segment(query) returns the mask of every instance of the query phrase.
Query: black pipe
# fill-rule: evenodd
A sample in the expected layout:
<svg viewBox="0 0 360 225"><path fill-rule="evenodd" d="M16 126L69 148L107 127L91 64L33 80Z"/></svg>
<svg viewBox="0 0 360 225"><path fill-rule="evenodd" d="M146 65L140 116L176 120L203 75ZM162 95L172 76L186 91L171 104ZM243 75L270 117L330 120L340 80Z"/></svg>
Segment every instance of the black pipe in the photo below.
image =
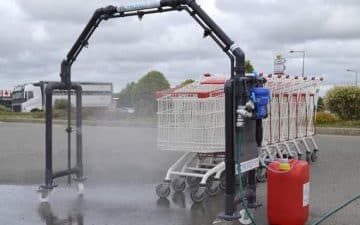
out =
<svg viewBox="0 0 360 225"><path fill-rule="evenodd" d="M93 13L93 15L88 23L76 41L73 46L70 50L67 55L67 59L71 61L68 62L73 62L73 57L87 44L85 40L89 39L92 32L96 27L94 27L94 26L103 15L107 15L109 16L117 12L117 8L114 6L110 6L99 8Z"/></svg>
<svg viewBox="0 0 360 225"><path fill-rule="evenodd" d="M83 163L82 144L82 88L80 84L75 84L77 85L73 85L73 87L76 91L76 167L78 168L77 179L83 179Z"/></svg>
<svg viewBox="0 0 360 225"><path fill-rule="evenodd" d="M53 180L52 175L53 177L52 153L52 97L52 93L54 89L58 83L49 83L45 89L46 96L45 113L45 187L49 187L53 185Z"/></svg>
<svg viewBox="0 0 360 225"><path fill-rule="evenodd" d="M233 85L234 81L231 79L226 81L224 88L225 96L225 169L226 173L225 176L226 182L225 180L226 185L225 190L225 208L224 215L219 216L226 220L233 220L233 216L235 211L234 196L236 188L235 175L235 164L234 147L234 143L233 120L234 122L233 113Z"/></svg>
<svg viewBox="0 0 360 225"><path fill-rule="evenodd" d="M68 159L67 166L67 167L70 172L71 166L71 134L72 130L71 123L71 90L70 86L72 85L68 85L67 102L67 130L66 128L67 136L67 161ZM68 174L67 181L70 186L71 183L71 174Z"/></svg>
<svg viewBox="0 0 360 225"><path fill-rule="evenodd" d="M68 176L73 174L77 174L79 169L77 168L70 168L70 169L54 172L52 175L52 179L60 178L61 177Z"/></svg>

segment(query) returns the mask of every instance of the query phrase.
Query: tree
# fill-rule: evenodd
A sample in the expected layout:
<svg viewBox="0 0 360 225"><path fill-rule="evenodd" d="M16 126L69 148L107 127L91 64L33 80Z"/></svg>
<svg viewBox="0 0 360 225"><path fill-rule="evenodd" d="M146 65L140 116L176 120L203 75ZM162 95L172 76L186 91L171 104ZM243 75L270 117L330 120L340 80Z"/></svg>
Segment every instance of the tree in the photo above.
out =
<svg viewBox="0 0 360 225"><path fill-rule="evenodd" d="M324 111L325 107L324 106L324 101L322 97L319 97L317 103L317 111L320 112Z"/></svg>
<svg viewBox="0 0 360 225"><path fill-rule="evenodd" d="M54 103L54 109L61 110L66 110L68 107L68 100L66 99L56 99Z"/></svg>
<svg viewBox="0 0 360 225"><path fill-rule="evenodd" d="M245 63L246 74L247 73L253 73L254 72L254 68L253 65L252 65L250 60L246 60Z"/></svg>
<svg viewBox="0 0 360 225"><path fill-rule="evenodd" d="M179 85L182 87L192 83L196 81L192 79L188 79L184 81Z"/></svg>
<svg viewBox="0 0 360 225"><path fill-rule="evenodd" d="M134 86L135 88L136 84L135 82L130 82L132 83L128 83L125 88L121 90L119 94L115 95L119 98L117 105L118 103L118 107L133 107L134 103L133 98Z"/></svg>
<svg viewBox="0 0 360 225"><path fill-rule="evenodd" d="M156 111L156 107L155 92L158 91L170 88L170 84L169 83L161 72L157 71L151 71L143 76L136 84L133 89L133 98L135 109L137 114L145 116L154 115Z"/></svg>
<svg viewBox="0 0 360 225"><path fill-rule="evenodd" d="M336 113L340 118L345 120L360 119L360 88L356 87L334 87L327 92L325 99L326 108L330 110L332 113Z"/></svg>

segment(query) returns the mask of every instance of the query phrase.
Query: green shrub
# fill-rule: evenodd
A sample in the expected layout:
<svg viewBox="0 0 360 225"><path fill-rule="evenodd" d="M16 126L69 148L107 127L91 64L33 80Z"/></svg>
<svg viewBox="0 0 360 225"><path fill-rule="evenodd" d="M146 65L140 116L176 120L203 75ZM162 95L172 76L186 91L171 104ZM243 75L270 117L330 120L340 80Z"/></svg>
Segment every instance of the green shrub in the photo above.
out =
<svg viewBox="0 0 360 225"><path fill-rule="evenodd" d="M324 124L333 123L339 120L338 119L338 118L332 114L324 112L317 112L316 115L316 124Z"/></svg>
<svg viewBox="0 0 360 225"><path fill-rule="evenodd" d="M327 92L325 99L325 104L327 109L336 114L342 119L347 120L356 120L360 119L360 88L354 87L334 87Z"/></svg>
<svg viewBox="0 0 360 225"><path fill-rule="evenodd" d="M54 105L54 109L59 110L65 110L67 109L68 101L65 99L56 99Z"/></svg>
<svg viewBox="0 0 360 225"><path fill-rule="evenodd" d="M321 97L319 97L317 103L317 112L321 112L325 110L324 103L324 99Z"/></svg>
<svg viewBox="0 0 360 225"><path fill-rule="evenodd" d="M0 112L10 112L13 111L9 108L3 105L0 105Z"/></svg>

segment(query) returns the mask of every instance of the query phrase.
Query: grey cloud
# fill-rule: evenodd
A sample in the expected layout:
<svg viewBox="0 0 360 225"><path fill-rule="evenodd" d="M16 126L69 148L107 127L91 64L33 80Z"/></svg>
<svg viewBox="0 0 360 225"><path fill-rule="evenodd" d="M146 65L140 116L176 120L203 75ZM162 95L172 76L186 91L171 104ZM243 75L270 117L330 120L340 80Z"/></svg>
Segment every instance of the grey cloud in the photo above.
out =
<svg viewBox="0 0 360 225"><path fill-rule="evenodd" d="M299 74L301 70L301 56L288 53L290 49L306 49L306 67L305 71L309 74L326 76L327 83L348 82L353 79L351 75L346 73L344 68L358 66L360 46L360 30L355 28L360 27L360 21L355 19L360 9L360 3L356 0L337 1L333 0L306 0L302 1L258 0L201 0L200 3L214 19L245 51L247 58L251 60L258 71L271 72L273 67L273 57L280 52L288 59L287 67L290 74ZM174 12L160 15L146 15L141 22L136 18L128 18L104 21L91 39L89 47L82 52L73 68L73 80L112 81L117 89L123 87L126 83L137 79L143 74L150 70L156 69L164 72L171 82L175 84L187 78L195 79L205 72L229 74L229 63L227 58L211 40L202 38L202 30L185 12ZM3 29L0 36L0 72L2 76L1 88L9 88L19 83L43 79L50 80L58 80L60 63L82 30L96 8L112 4L118 5L120 0L99 0L95 1L75 0L53 1L43 0L0 1L0 12L5 19L0 21L0 25Z"/></svg>

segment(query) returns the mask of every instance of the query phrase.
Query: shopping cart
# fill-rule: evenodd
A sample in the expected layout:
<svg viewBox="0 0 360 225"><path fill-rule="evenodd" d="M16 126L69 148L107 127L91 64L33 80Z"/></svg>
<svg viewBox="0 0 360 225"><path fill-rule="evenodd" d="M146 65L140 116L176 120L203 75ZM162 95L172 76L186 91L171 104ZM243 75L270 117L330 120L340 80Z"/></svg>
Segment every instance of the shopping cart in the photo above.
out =
<svg viewBox="0 0 360 225"><path fill-rule="evenodd" d="M224 86L225 78L206 77L200 82L195 82L185 86L158 92L157 93L158 113L158 146L160 150L185 152L168 170L164 182L158 185L156 189L157 195L162 198L167 197L170 193L170 187L176 192L184 191L186 187L186 183L192 188L191 197L194 202L202 202L208 195L212 196L217 194L219 188L224 188L224 173L225 168L224 159L225 141L224 114Z"/></svg>
<svg viewBox="0 0 360 225"><path fill-rule="evenodd" d="M224 86L225 78L210 77L183 87L179 87L163 91L157 93L158 111L158 145L160 150L185 152L168 170L164 182L157 186L156 192L159 197L166 197L171 193L170 186L175 192L185 191L186 183L191 187L196 187L191 193L191 197L194 202L201 202L208 195L216 195L219 189L224 187L224 174L225 166L223 160L225 141L224 124ZM263 120L263 139L262 146L259 150L259 158L262 165L258 170L257 177L258 181L266 181L266 164L280 158L294 158L301 159L305 153L307 162L315 162L318 158L318 147L314 138L315 132L314 123L319 87L322 79L314 78L309 79L301 77L267 75L266 87L270 89L272 96L271 102L268 107L268 117Z"/></svg>
<svg viewBox="0 0 360 225"><path fill-rule="evenodd" d="M277 158L281 158L288 157L301 159L305 155L308 162L315 162L318 158L318 154L319 148L314 138L315 132L314 122L319 89L319 85L324 79L312 77L312 78L282 75L274 76L270 74L266 77L267 81L265 86L270 89L272 95L272 99L268 109L269 114L267 118L263 120L263 144L259 153L260 161L263 165L272 161ZM258 181L265 181L265 172L259 172ZM264 171L264 167L258 169Z"/></svg>

